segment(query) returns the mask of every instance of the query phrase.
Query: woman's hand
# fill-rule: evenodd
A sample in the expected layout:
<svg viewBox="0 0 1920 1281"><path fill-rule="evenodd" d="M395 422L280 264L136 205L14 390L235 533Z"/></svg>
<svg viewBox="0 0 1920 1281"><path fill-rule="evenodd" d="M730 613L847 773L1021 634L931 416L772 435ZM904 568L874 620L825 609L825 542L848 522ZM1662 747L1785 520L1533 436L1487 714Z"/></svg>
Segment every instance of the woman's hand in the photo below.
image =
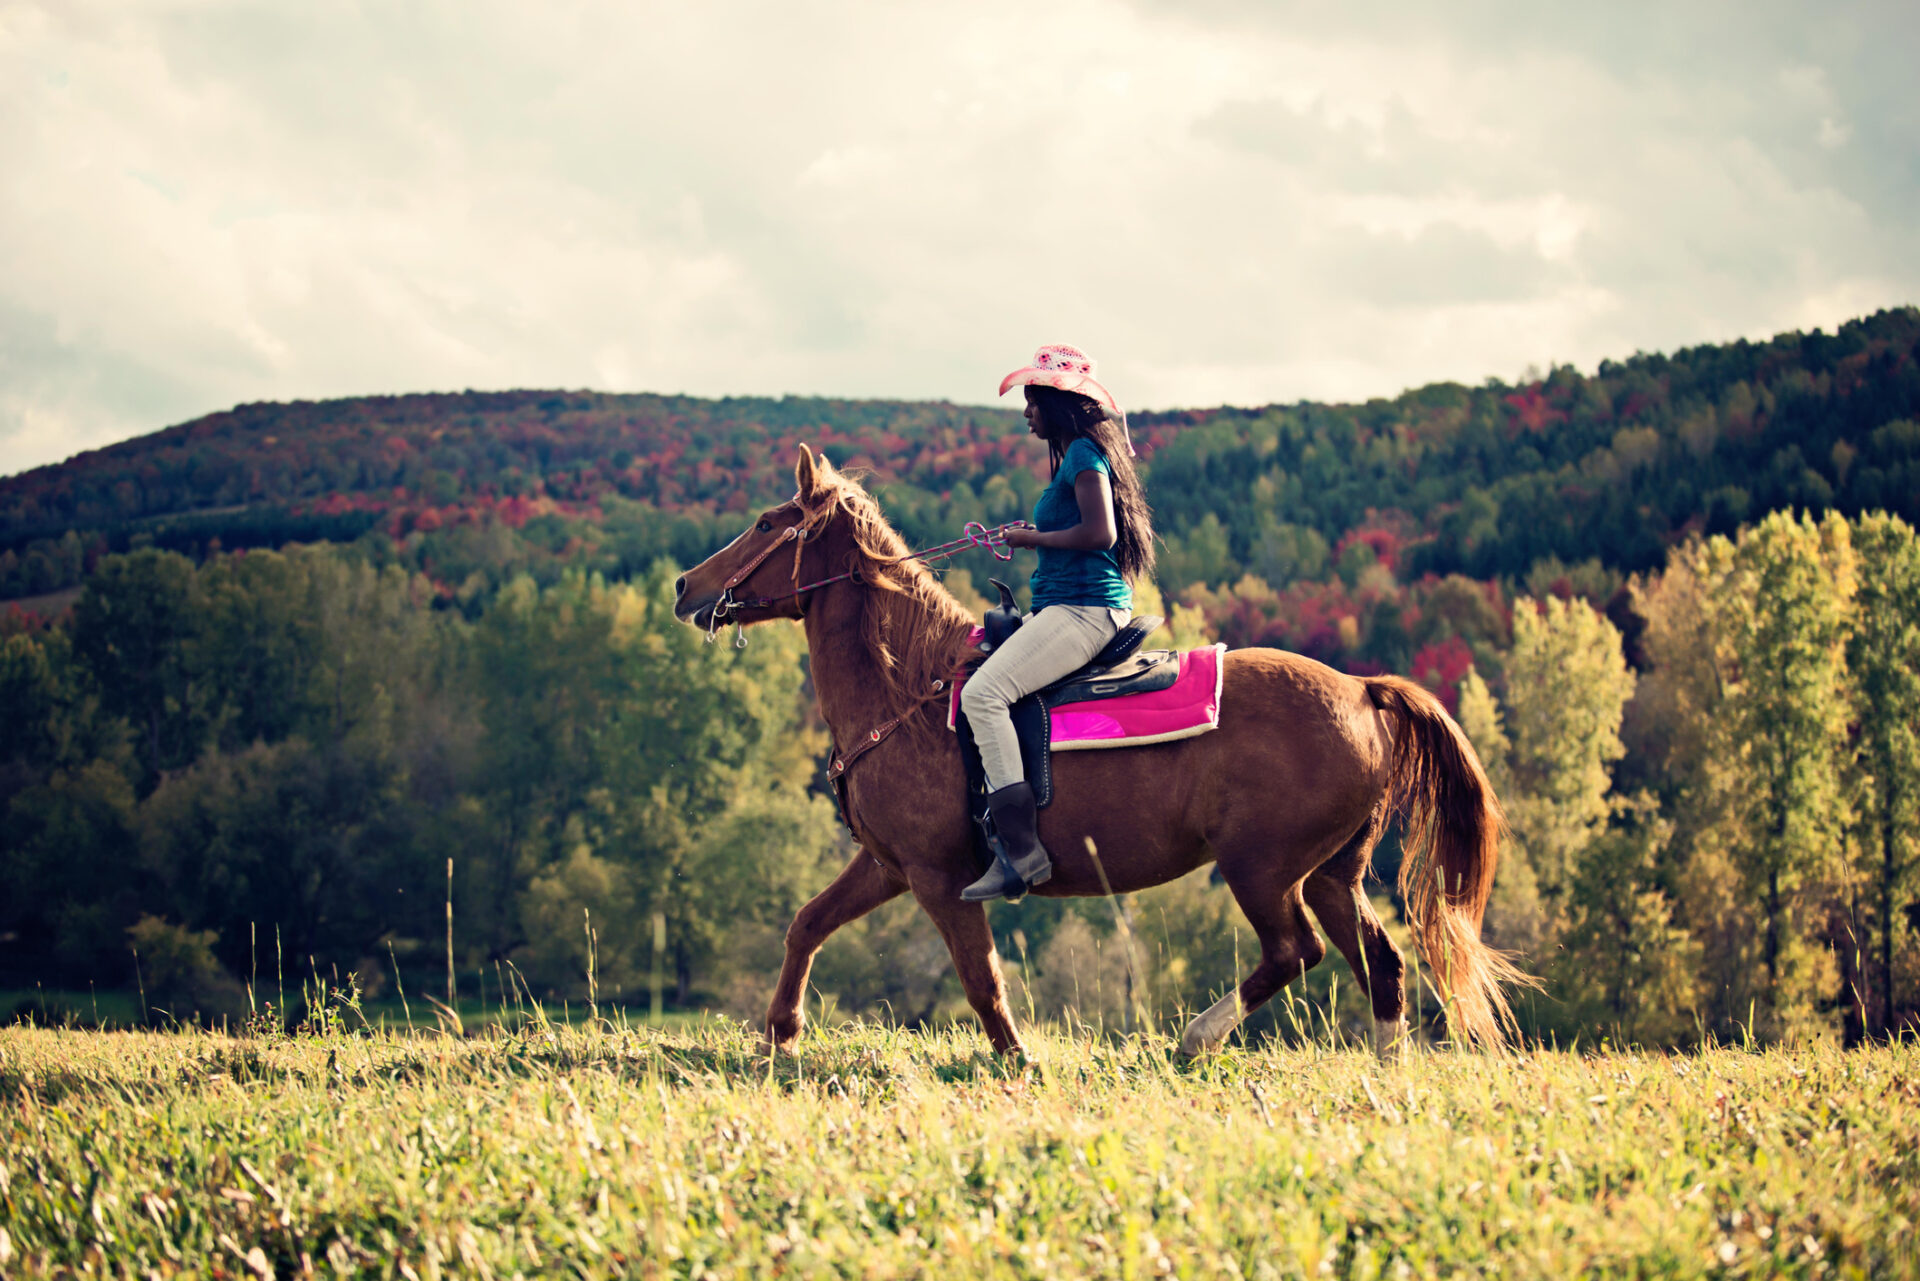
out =
<svg viewBox="0 0 1920 1281"><path fill-rule="evenodd" d="M1005 542L1010 548L1025 548L1042 546L1039 531L1029 526L1023 526L1007 530L1005 534Z"/></svg>

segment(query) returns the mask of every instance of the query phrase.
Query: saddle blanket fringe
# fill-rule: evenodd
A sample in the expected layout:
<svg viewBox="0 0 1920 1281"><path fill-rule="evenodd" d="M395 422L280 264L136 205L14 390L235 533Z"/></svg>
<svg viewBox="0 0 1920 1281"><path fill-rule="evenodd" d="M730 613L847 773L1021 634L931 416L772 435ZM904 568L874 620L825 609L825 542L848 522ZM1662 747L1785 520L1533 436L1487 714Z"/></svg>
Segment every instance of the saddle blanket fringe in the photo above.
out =
<svg viewBox="0 0 1920 1281"><path fill-rule="evenodd" d="M1179 674L1172 685L1163 690L1061 705L1050 710L1052 750L1063 751L1138 746L1193 737L1218 727L1225 647L1224 643L1181 652ZM963 678L957 678L950 693L948 729L956 728Z"/></svg>

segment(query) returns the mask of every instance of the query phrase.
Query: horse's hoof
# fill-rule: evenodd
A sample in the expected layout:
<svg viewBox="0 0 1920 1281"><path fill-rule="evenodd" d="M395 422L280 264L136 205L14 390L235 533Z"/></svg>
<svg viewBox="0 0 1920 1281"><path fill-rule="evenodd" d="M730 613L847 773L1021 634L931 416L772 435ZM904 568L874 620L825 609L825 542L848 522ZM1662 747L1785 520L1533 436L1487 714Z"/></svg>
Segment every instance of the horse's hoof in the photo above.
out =
<svg viewBox="0 0 1920 1281"><path fill-rule="evenodd" d="M994 1059L1001 1071L1011 1075L1018 1075L1026 1071L1033 1063L1024 1044L1016 1043L1009 1046L996 1049Z"/></svg>
<svg viewBox="0 0 1920 1281"><path fill-rule="evenodd" d="M1236 990L1229 993L1193 1020L1183 1032L1178 1053L1181 1058L1191 1061L1210 1054L1224 1044L1233 1031L1246 1016Z"/></svg>

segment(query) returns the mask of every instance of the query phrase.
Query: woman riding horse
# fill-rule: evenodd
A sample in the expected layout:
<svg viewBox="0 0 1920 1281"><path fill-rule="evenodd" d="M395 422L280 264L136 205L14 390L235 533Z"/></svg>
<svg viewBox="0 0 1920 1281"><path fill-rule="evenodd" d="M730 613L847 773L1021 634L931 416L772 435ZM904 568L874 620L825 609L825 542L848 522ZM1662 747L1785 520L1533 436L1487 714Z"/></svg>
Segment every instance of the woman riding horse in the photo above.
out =
<svg viewBox="0 0 1920 1281"><path fill-rule="evenodd" d="M1076 671L1100 652L1132 615L1131 583L1151 574L1154 558L1150 514L1135 471L1121 413L1111 394L1093 377L1093 360L1071 346L1041 346L1031 364L1005 376L999 392L1024 384L1029 431L1048 445L1053 477L1033 508L1033 529L1012 529L1005 534L1008 546L1038 548L1038 566L1031 578L1031 611L1022 626L1003 641L967 681L960 699L980 752L988 789L987 803L1004 846L988 870L960 893L968 903L1018 896L1052 876L1052 861L1038 837L1035 792L1025 778L1018 740L1008 709L1014 702Z"/></svg>
<svg viewBox="0 0 1920 1281"><path fill-rule="evenodd" d="M1405 1043L1406 979L1402 955L1374 913L1363 883L1374 847L1396 811L1406 824L1400 882L1409 928L1443 999L1448 1033L1459 1043L1498 1043L1511 1019L1501 985L1528 979L1478 937L1496 865L1502 812L1470 743L1431 691L1398 677L1354 677L1295 654L1255 647L1223 656L1217 729L1194 737L1139 747L1062 753L1053 760L1053 799L1035 825L1052 856L1044 897L1136 892L1214 863L1259 940L1260 958L1239 985L1187 1026L1180 1049L1190 1056L1217 1048L1245 1017L1323 958L1326 950L1305 912L1310 909L1370 995L1378 1051L1393 1054ZM799 910L787 933L785 961L766 1016L769 1044L789 1048L803 1028L802 1000L814 955L834 931L908 891L945 939L967 996L997 1052L1021 1053L983 903L962 901L962 891L979 875L960 747L941 715L956 668L976 656L974 620L913 554L862 487L801 446L795 468L796 493L676 583L675 616L713 633L720 625L795 619L806 629L812 683L835 746L831 772L859 848L833 883Z"/></svg>

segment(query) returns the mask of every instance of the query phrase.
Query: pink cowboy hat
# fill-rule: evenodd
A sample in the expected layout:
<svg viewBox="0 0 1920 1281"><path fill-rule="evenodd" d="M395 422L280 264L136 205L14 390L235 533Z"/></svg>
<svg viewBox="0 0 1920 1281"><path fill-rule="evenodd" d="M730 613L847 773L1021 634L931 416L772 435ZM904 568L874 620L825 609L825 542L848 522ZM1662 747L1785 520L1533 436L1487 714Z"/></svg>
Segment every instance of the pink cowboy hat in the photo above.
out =
<svg viewBox="0 0 1920 1281"><path fill-rule="evenodd" d="M1009 373L1000 384L999 394L1003 395L1016 385L1042 385L1085 396L1102 405L1119 419L1129 455L1137 456L1126 417L1114 398L1094 377L1094 360L1078 349L1064 344L1040 346L1031 364Z"/></svg>
<svg viewBox="0 0 1920 1281"><path fill-rule="evenodd" d="M1009 373L1000 384L999 394L1003 395L1016 385L1041 385L1088 396L1118 416L1121 412L1115 399L1094 377L1094 361L1078 349L1068 345L1054 344L1040 347L1030 365Z"/></svg>

